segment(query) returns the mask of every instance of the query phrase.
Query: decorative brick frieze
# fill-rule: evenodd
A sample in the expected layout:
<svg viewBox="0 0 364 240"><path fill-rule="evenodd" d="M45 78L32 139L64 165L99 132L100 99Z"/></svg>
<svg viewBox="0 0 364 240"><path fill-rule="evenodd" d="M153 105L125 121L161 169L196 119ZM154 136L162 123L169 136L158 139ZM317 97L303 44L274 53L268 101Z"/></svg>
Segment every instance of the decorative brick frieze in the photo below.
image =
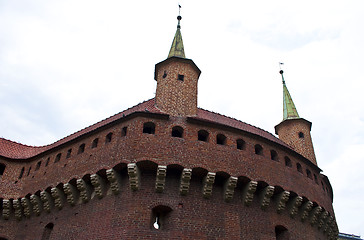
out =
<svg viewBox="0 0 364 240"><path fill-rule="evenodd" d="M243 201L246 206L250 206L253 200L254 196L254 194L256 191L258 183L255 181L250 181L245 187L243 191Z"/></svg>
<svg viewBox="0 0 364 240"><path fill-rule="evenodd" d="M120 193L121 179L120 174L112 168L106 171L106 175L108 180L110 184L110 188L113 194L116 195Z"/></svg>
<svg viewBox="0 0 364 240"><path fill-rule="evenodd" d="M280 193L277 196L277 212L280 213L286 208L286 204L289 199L290 193L291 192L286 191L284 191Z"/></svg>
<svg viewBox="0 0 364 240"><path fill-rule="evenodd" d="M64 192L65 192L68 204L70 204L72 206L76 205L78 201L79 197L79 192L75 186L74 186L70 183L65 183L63 189L64 187Z"/></svg>
<svg viewBox="0 0 364 240"><path fill-rule="evenodd" d="M204 179L203 184L203 196L204 198L208 198L211 197L212 193L213 186L215 179L216 173L208 172Z"/></svg>
<svg viewBox="0 0 364 240"><path fill-rule="evenodd" d="M81 179L77 179L77 189L79 190L80 194L81 201L84 203L87 203L91 198L92 189L90 185L85 180Z"/></svg>
<svg viewBox="0 0 364 240"><path fill-rule="evenodd" d="M137 167L136 163L129 163L127 166L128 171L129 179L130 188L134 191L138 190L139 189L140 175L138 165Z"/></svg>
<svg viewBox="0 0 364 240"><path fill-rule="evenodd" d="M227 203L228 202L233 198L235 187L236 187L238 178L236 177L230 176L228 180L225 182L224 187L224 199Z"/></svg>
<svg viewBox="0 0 364 240"><path fill-rule="evenodd" d="M180 186L179 191L181 195L187 195L187 194L189 191L190 182L192 175L192 169L190 169L184 168L182 172L180 182Z"/></svg>
<svg viewBox="0 0 364 240"><path fill-rule="evenodd" d="M97 174L93 174L90 176L91 180L91 184L93 185L96 196L100 199L103 198L106 193L106 185L105 181L102 177Z"/></svg>
<svg viewBox="0 0 364 240"><path fill-rule="evenodd" d="M270 203L271 197L273 196L274 190L274 186L267 186L261 191L260 196L260 205L262 210L265 210L268 206Z"/></svg>

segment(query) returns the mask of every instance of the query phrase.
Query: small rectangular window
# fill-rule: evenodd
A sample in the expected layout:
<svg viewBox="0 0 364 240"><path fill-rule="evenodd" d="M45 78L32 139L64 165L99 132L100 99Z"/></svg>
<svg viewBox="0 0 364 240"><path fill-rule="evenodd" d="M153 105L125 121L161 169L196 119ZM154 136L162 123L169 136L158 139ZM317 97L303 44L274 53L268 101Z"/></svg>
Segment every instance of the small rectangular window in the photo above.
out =
<svg viewBox="0 0 364 240"><path fill-rule="evenodd" d="M182 75L178 74L178 76L177 80L184 81L184 75Z"/></svg>

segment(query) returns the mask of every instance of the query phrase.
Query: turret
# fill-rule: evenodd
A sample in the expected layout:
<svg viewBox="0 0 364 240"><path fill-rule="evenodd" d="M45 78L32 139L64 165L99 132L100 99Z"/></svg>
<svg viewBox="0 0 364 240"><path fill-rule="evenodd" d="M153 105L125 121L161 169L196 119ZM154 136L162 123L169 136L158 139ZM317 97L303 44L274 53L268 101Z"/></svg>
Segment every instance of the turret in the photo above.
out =
<svg viewBox="0 0 364 240"><path fill-rule="evenodd" d="M184 48L182 39L180 22L182 18L180 15L177 17L178 21L177 30L175 34L169 54L167 59L155 65L155 80L157 81L157 85L155 101L156 107L169 114L175 116L193 116L197 114L197 84L201 71L191 59L185 58Z"/></svg>
<svg viewBox="0 0 364 240"><path fill-rule="evenodd" d="M286 85L283 74L283 70L279 70L282 77L283 89L283 121L275 126L275 133L278 134L279 138L293 148L297 152L308 159L317 166L317 164L313 146L312 139L310 134L312 123L304 119L299 117L298 113L291 96Z"/></svg>

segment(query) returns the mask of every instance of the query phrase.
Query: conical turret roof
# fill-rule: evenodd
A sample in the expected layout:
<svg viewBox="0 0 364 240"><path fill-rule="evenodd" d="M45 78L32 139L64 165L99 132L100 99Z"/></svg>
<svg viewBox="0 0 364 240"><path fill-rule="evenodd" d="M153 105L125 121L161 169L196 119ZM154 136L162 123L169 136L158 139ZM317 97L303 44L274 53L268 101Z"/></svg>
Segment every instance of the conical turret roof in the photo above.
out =
<svg viewBox="0 0 364 240"><path fill-rule="evenodd" d="M178 57L185 58L184 48L183 43L182 37L180 29L181 28L180 24L180 20L182 19L181 15L176 18L178 19L178 23L176 32L173 40L171 48L169 53L168 58L173 57Z"/></svg>
<svg viewBox="0 0 364 240"><path fill-rule="evenodd" d="M299 118L299 117L298 113L291 96L286 85L283 75L283 70L281 70L280 73L282 77L283 89L283 120L291 119L295 119Z"/></svg>

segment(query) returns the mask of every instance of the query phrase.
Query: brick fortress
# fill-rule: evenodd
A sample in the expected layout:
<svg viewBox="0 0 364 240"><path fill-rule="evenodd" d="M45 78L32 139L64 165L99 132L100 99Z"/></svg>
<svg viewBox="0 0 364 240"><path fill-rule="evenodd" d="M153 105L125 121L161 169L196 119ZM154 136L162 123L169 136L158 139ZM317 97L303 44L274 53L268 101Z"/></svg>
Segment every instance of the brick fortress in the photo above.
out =
<svg viewBox="0 0 364 240"><path fill-rule="evenodd" d="M167 59L155 65L155 77L157 88L155 97L88 127L49 145L39 147L29 146L0 138L0 240L25 239L185 239L337 239L338 230L332 205L333 194L330 182L317 165L310 133L312 123L299 117L282 75L284 99L283 121L276 126L275 130L279 138L261 129L235 119L202 109L197 107L197 84L201 72L192 60L185 57L181 33L179 15L177 30Z"/></svg>

